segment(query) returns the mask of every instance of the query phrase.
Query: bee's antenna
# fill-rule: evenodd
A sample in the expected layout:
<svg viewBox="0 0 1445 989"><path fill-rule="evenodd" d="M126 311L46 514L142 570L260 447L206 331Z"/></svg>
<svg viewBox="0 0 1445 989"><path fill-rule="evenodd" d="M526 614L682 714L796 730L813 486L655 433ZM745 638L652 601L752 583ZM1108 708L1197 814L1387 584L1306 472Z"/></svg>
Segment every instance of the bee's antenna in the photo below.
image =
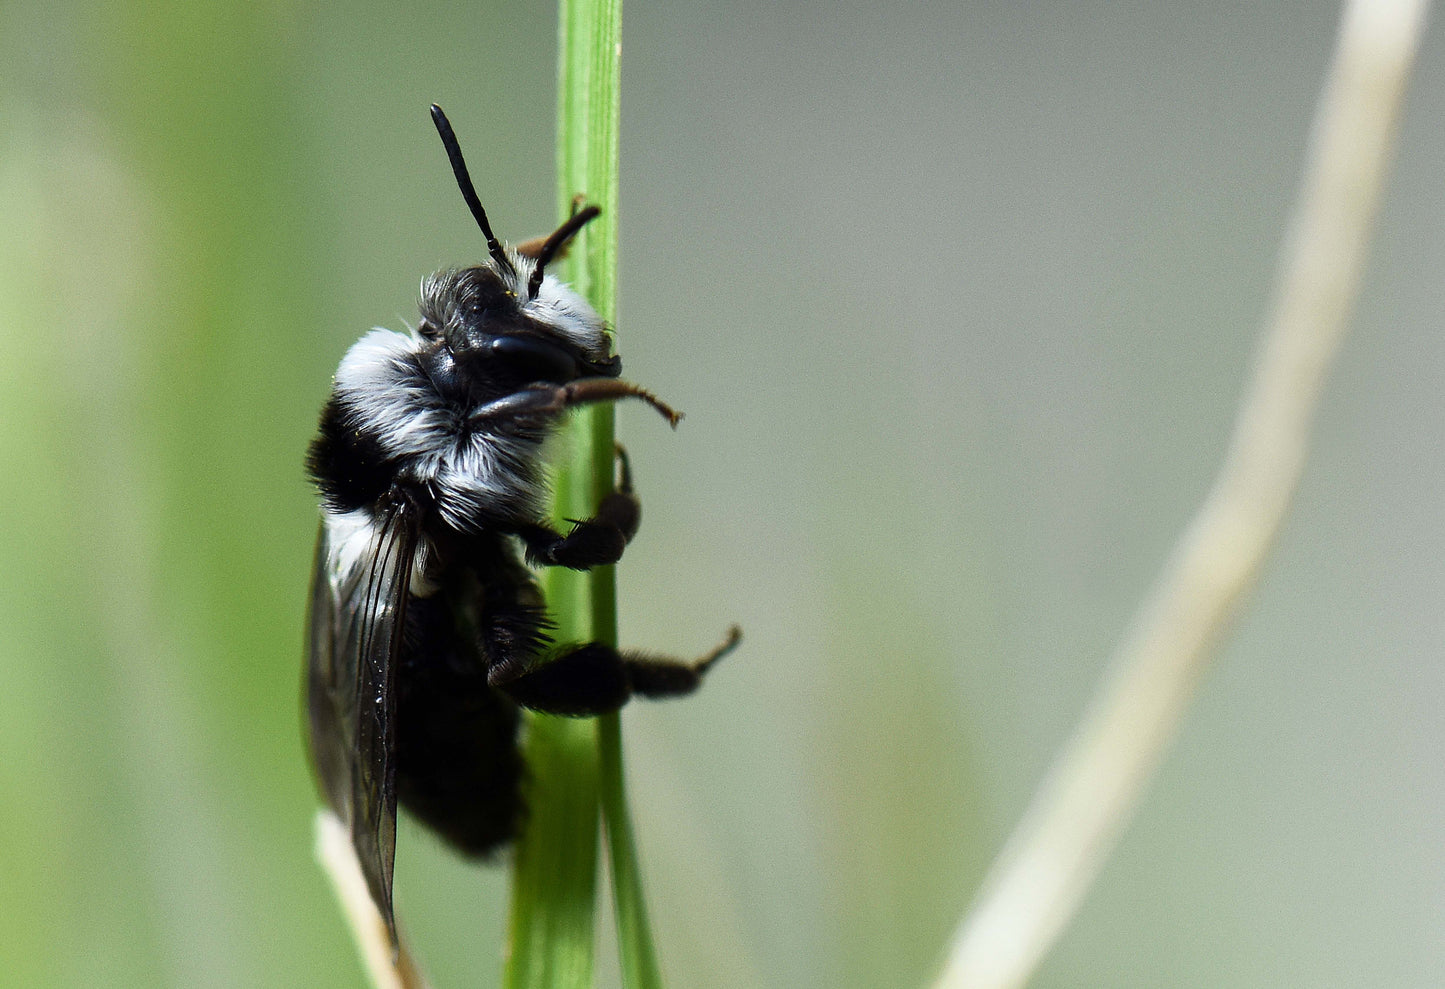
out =
<svg viewBox="0 0 1445 989"><path fill-rule="evenodd" d="M498 265L516 273L502 246L491 230L487 217L473 186L460 147L447 117L438 105L432 104L430 108L434 123L444 145L461 192L480 228L487 240L490 255Z"/></svg>
<svg viewBox="0 0 1445 989"><path fill-rule="evenodd" d="M555 231L547 239L536 255L535 267L529 280L528 289L529 299L535 299L537 295L544 276L544 268L568 242L588 223L600 214L600 209L593 204L574 213Z"/></svg>

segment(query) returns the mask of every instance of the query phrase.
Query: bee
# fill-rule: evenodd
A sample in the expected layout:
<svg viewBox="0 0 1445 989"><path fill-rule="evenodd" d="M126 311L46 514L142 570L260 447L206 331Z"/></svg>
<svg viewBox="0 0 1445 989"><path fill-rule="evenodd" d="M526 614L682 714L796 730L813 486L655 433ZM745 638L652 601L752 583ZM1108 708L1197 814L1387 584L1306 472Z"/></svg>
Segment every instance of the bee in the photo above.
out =
<svg viewBox="0 0 1445 989"><path fill-rule="evenodd" d="M419 325L405 333L376 328L350 347L340 364L305 465L323 501L310 595L307 694L310 751L325 801L348 830L373 901L396 942L392 888L398 803L466 856L487 856L516 836L523 813L520 709L584 717L618 710L630 697L671 698L694 692L709 667L739 642L737 627L710 653L693 662L621 651L601 642L557 642L534 568L557 565L579 570L615 563L637 531L641 513L628 459L618 447L615 489L564 534L550 526L543 443L578 405L633 399L649 404L675 427L681 415L650 392L620 378L621 366L602 318L574 291L545 270L600 210L580 203L552 235L509 248L496 239L474 189L456 137L443 111L433 104L431 113L464 199L486 240L489 258L478 265L434 273L421 283Z"/></svg>

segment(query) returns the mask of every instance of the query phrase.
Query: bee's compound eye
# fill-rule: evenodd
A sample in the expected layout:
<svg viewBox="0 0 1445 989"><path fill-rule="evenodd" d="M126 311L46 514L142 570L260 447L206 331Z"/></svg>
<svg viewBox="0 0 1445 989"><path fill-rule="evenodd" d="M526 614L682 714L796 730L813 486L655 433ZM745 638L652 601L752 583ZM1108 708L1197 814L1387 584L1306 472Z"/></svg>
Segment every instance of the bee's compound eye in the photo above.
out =
<svg viewBox="0 0 1445 989"><path fill-rule="evenodd" d="M577 361L562 348L536 337L508 335L494 338L489 347L494 358L509 365L524 376L532 379L562 383L574 380L578 376Z"/></svg>

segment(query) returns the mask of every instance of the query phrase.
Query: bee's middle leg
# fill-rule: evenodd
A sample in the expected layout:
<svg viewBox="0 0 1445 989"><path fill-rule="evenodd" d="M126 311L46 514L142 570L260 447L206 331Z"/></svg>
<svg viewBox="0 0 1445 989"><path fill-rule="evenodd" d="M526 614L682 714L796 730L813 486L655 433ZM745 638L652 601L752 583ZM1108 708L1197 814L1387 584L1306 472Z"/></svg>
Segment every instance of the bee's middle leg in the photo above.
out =
<svg viewBox="0 0 1445 989"><path fill-rule="evenodd" d="M619 443L616 448L619 474L614 490L602 499L595 514L587 520L572 520L572 529L564 536L543 525L530 526L518 533L526 545L529 559L536 563L561 566L579 570L615 563L620 559L626 546L636 534L640 522L641 506L633 488L630 464L624 449Z"/></svg>

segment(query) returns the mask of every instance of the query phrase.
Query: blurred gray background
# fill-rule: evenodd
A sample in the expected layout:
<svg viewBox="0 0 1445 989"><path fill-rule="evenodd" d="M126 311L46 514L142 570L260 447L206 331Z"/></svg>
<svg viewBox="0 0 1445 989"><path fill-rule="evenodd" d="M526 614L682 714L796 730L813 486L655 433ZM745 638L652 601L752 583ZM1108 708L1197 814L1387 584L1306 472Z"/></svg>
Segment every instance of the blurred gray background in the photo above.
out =
<svg viewBox="0 0 1445 989"><path fill-rule="evenodd" d="M709 4L629 2L625 12L620 343L629 374L689 413L675 435L639 407L619 413L648 517L620 572L623 639L636 646L693 653L738 620L747 639L695 699L626 712L631 793L663 964L674 987L918 986L1100 675L1107 654L1215 471L1249 362L1337 19L1335 4ZM362 975L309 845L313 797L297 724L302 612L316 508L299 463L337 359L365 328L410 320L421 275L484 254L425 113L433 99L450 112L498 233L517 241L552 227L555 11L548 5L8 2L0 6L0 621L0 983L21 986L356 986ZM1427 34L1357 319L1325 398L1314 456L1276 553L1134 826L1036 983L1040 986L1438 985L1445 980L1445 876L1441 624L1445 271L1445 44ZM506 900L505 871L459 864L426 833L404 827L397 864L400 911L438 988L495 984ZM602 984L616 982L611 945L602 945Z"/></svg>

